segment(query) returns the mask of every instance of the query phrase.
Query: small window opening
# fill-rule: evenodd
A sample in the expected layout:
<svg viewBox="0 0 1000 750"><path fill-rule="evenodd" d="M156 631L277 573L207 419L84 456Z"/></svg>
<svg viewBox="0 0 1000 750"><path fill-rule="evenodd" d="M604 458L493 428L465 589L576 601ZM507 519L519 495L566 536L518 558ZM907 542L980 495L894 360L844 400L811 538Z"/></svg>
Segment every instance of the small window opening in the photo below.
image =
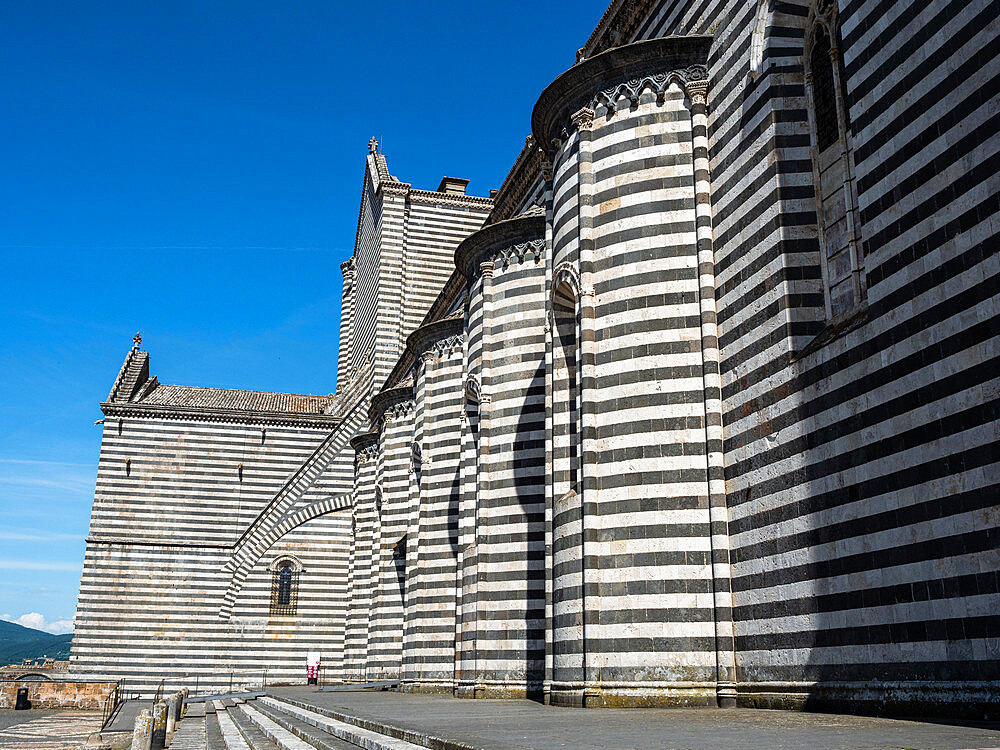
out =
<svg viewBox="0 0 1000 750"><path fill-rule="evenodd" d="M299 574L288 561L284 561L273 573L270 613L277 615L295 615L297 601L298 579Z"/></svg>

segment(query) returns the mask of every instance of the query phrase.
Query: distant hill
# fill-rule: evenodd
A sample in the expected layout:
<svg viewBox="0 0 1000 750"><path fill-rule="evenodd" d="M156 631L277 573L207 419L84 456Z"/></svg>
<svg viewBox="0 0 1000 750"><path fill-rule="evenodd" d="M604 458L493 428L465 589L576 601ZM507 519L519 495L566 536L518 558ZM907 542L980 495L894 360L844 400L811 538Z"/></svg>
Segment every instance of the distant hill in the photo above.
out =
<svg viewBox="0 0 1000 750"><path fill-rule="evenodd" d="M20 663L24 659L35 659L45 657L61 660L69 659L72 634L56 635L5 621L0 621L0 666Z"/></svg>

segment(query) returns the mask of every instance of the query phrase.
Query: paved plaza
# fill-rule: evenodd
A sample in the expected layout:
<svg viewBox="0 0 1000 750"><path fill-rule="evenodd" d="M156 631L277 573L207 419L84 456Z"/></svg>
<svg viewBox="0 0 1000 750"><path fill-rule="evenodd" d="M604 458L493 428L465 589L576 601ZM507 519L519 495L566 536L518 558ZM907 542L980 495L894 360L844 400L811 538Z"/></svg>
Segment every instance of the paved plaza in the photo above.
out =
<svg viewBox="0 0 1000 750"><path fill-rule="evenodd" d="M3 709L0 713L0 749L5 750L74 750L86 742L92 733L99 731L102 719L101 712L71 710L49 711L18 711Z"/></svg>
<svg viewBox="0 0 1000 750"><path fill-rule="evenodd" d="M377 725L390 726L484 750L587 750L599 748L713 748L738 748L742 750L777 750L811 748L818 750L855 750L871 748L1000 748L1000 724L904 720L802 712L737 709L578 709L550 707L523 700L461 700L448 697L387 692L321 692L306 687L268 689L268 693Z"/></svg>

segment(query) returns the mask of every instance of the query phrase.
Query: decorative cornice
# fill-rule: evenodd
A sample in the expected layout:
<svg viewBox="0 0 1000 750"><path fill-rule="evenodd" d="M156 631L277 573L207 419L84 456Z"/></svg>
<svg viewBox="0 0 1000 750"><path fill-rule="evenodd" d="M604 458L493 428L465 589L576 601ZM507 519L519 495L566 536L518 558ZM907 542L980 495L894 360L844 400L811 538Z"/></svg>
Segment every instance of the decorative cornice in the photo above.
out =
<svg viewBox="0 0 1000 750"><path fill-rule="evenodd" d="M353 449L360 454L372 446L377 446L379 438L379 434L376 430L371 432L362 433L354 437L350 440L350 444Z"/></svg>
<svg viewBox="0 0 1000 750"><path fill-rule="evenodd" d="M161 419L170 419L186 421L220 422L246 424L285 425L305 426L326 429L337 426L343 417L319 413L311 414L293 414L285 412L273 412L201 407L190 407L156 404L130 403L101 403L100 408L107 417L119 417Z"/></svg>
<svg viewBox="0 0 1000 750"><path fill-rule="evenodd" d="M407 350L415 358L431 351L437 356L441 356L446 349L453 349L455 342L463 340L464 324L464 318L446 318L420 326L407 339Z"/></svg>
<svg viewBox="0 0 1000 750"><path fill-rule="evenodd" d="M486 197L450 194L427 190L411 189L409 194L411 201L439 204L474 207L484 209L491 209L494 204L493 199Z"/></svg>
<svg viewBox="0 0 1000 750"><path fill-rule="evenodd" d="M369 410L369 418L371 423L375 424L382 415L394 405L406 401L412 401L413 397L413 391L412 386L407 385L383 390L373 396Z"/></svg>
<svg viewBox="0 0 1000 750"><path fill-rule="evenodd" d="M578 52L576 61L580 62L606 50L626 44L635 37L643 21L652 13L656 0L613 0L599 21L587 42Z"/></svg>
<svg viewBox="0 0 1000 750"><path fill-rule="evenodd" d="M525 144L504 181L494 197L494 208L488 220L490 224L510 219L524 202L535 184L542 176L542 165L543 153L536 143L533 136L529 135L525 140Z"/></svg>
<svg viewBox="0 0 1000 750"><path fill-rule="evenodd" d="M479 264L495 256L500 252L515 245L536 240L545 237L545 217L543 212L533 212L485 226L465 239L457 248L455 254L455 264L463 275L471 282L480 272Z"/></svg>
<svg viewBox="0 0 1000 750"><path fill-rule="evenodd" d="M584 107L597 108L593 105L616 96L637 96L646 87L663 76L664 85L673 78L684 84L690 75L698 75L702 77L712 40L712 36L702 35L667 37L637 42L614 48L583 60L560 75L542 92L532 112L532 131L535 139L550 157L554 154L553 140L564 140L563 132L574 114Z"/></svg>
<svg viewBox="0 0 1000 750"><path fill-rule="evenodd" d="M656 73L627 81L603 90L596 95L591 102L593 107L615 111L619 102L626 101L630 107L637 106L642 93L648 91L656 96L657 102L662 103L671 82L678 82L686 89L702 84L707 92L707 68L703 65L692 65L682 70L674 70Z"/></svg>
<svg viewBox="0 0 1000 750"><path fill-rule="evenodd" d="M497 265L506 267L516 262L523 262L529 256L533 255L536 263L541 261L546 241L542 238L516 244L503 249L497 252L493 257L492 264L494 269ZM483 263L481 267L487 264Z"/></svg>

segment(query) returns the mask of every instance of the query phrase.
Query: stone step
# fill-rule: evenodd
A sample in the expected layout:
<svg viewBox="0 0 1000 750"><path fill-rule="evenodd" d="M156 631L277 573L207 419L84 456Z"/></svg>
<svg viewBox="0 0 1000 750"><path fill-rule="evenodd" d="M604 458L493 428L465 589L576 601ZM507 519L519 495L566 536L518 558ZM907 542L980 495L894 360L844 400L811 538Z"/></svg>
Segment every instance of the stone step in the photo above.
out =
<svg viewBox="0 0 1000 750"><path fill-rule="evenodd" d="M206 737L205 750L228 750L219 722L217 715L213 708L206 716ZM219 713L225 714L225 711Z"/></svg>
<svg viewBox="0 0 1000 750"><path fill-rule="evenodd" d="M333 735L288 713L282 712L259 702L254 707L264 715L296 736L305 741L318 750L357 750L358 745Z"/></svg>
<svg viewBox="0 0 1000 750"><path fill-rule="evenodd" d="M182 719L173 735L169 746L170 750L206 750L206 726L204 714L200 716L192 716Z"/></svg>
<svg viewBox="0 0 1000 750"><path fill-rule="evenodd" d="M222 737L224 746L224 750L250 750L250 747L231 718L226 710L221 709L216 712L216 717L220 733Z"/></svg>
<svg viewBox="0 0 1000 750"><path fill-rule="evenodd" d="M243 739L250 750L280 750L280 746L264 734L247 716L242 708L227 710L226 714L238 730Z"/></svg>
<svg viewBox="0 0 1000 750"><path fill-rule="evenodd" d="M184 718L193 717L204 717L206 713L205 704L202 703L184 704L184 712L183 714Z"/></svg>
<svg viewBox="0 0 1000 750"><path fill-rule="evenodd" d="M315 750L313 746L293 734L272 720L250 705L244 705L238 708L261 733L283 750Z"/></svg>
<svg viewBox="0 0 1000 750"><path fill-rule="evenodd" d="M379 727L364 727L335 718L287 701L267 696L257 699L258 703L270 709L278 715L284 714L321 732L368 750L424 750L431 746L424 744L416 744L407 740L378 731ZM313 731L312 736L318 736ZM321 747L314 744L313 747Z"/></svg>

